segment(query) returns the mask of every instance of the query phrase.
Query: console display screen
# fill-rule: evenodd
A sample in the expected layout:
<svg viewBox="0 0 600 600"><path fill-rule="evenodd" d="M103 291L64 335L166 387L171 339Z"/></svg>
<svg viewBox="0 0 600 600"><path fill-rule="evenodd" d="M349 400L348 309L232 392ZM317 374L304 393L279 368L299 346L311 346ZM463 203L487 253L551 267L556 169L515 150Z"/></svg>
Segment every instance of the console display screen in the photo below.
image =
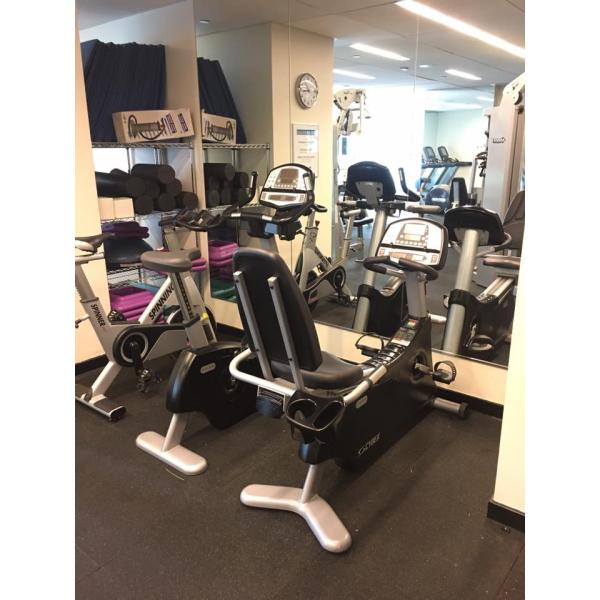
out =
<svg viewBox="0 0 600 600"><path fill-rule="evenodd" d="M276 182L275 187L279 186L277 185L290 186L296 188L298 184L298 170L293 168L285 168L280 170Z"/></svg>

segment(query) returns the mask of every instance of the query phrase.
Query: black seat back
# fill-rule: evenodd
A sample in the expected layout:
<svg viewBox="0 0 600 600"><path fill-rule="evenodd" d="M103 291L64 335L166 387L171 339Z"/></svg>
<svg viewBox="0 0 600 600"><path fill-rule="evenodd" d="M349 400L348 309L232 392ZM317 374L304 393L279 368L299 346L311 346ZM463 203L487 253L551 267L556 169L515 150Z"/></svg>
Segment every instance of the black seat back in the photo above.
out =
<svg viewBox="0 0 600 600"><path fill-rule="evenodd" d="M506 213L503 224L505 232L511 235L512 239L509 249L522 250L523 236L525 220L525 191L523 190L517 193L510 204Z"/></svg>
<svg viewBox="0 0 600 600"><path fill-rule="evenodd" d="M363 161L354 164L349 167L347 172L346 193L357 198L362 198L362 194L359 191L356 184L359 182L365 182L380 183L383 189L381 199L385 201L394 200L396 192L394 181L388 168L378 163L370 161Z"/></svg>
<svg viewBox="0 0 600 600"><path fill-rule="evenodd" d="M315 326L308 305L288 267L278 254L261 249L241 248L233 255L233 271L241 271L243 276L268 360L288 364L287 355L267 279L273 276L277 278L300 368L309 371L315 371L323 361ZM257 346L249 328L245 313L238 296L238 306L245 332L249 340L251 349L256 352Z"/></svg>
<svg viewBox="0 0 600 600"><path fill-rule="evenodd" d="M450 188L450 196L449 198L450 204L454 204L456 202L459 206L463 206L467 205L472 204L469 198L465 179L461 177L455 177L452 181Z"/></svg>
<svg viewBox="0 0 600 600"><path fill-rule="evenodd" d="M490 245L494 246L502 244L505 239L504 230L499 215L495 212L479 206L466 206L449 209L445 214L444 219L444 224L448 231L449 239L454 242L458 241L456 229L472 229L480 231L484 231L488 233L488 240L486 245Z"/></svg>

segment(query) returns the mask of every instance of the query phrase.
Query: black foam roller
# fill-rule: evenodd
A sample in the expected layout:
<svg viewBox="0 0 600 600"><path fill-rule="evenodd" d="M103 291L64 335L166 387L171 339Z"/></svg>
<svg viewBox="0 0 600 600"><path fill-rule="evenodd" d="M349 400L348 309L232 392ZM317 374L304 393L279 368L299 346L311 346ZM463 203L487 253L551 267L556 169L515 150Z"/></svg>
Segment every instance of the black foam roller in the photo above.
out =
<svg viewBox="0 0 600 600"><path fill-rule="evenodd" d="M183 209L184 208L189 209L193 209L198 208L199 204L197 195L192 192L182 192L175 197L177 208Z"/></svg>
<svg viewBox="0 0 600 600"><path fill-rule="evenodd" d="M178 179L174 179L173 181L167 184L161 184L160 187L161 191L169 194L173 196L176 196L182 192L182 184Z"/></svg>
<svg viewBox="0 0 600 600"><path fill-rule="evenodd" d="M218 206L220 203L220 193L215 190L206 190L206 206L210 208Z"/></svg>
<svg viewBox="0 0 600 600"><path fill-rule="evenodd" d="M136 197L144 194L145 187L144 183L140 178L131 176L127 174L95 172L97 192L99 196L110 197Z"/></svg>
<svg viewBox="0 0 600 600"><path fill-rule="evenodd" d="M236 172L232 182L234 188L248 188L250 185L250 178L247 172Z"/></svg>
<svg viewBox="0 0 600 600"><path fill-rule="evenodd" d="M153 198L147 195L139 196L133 200L133 205L135 214L142 215L146 215L152 213L154 209L154 205Z"/></svg>
<svg viewBox="0 0 600 600"><path fill-rule="evenodd" d="M204 163L204 170L205 178L212 176L220 180L226 179L226 180L230 181L234 178L235 174L235 170L233 166L229 163Z"/></svg>
<svg viewBox="0 0 600 600"><path fill-rule="evenodd" d="M154 206L155 210L163 212L171 211L175 209L176 205L175 199L172 195L162 192L154 201Z"/></svg>
<svg viewBox="0 0 600 600"><path fill-rule="evenodd" d="M132 175L153 180L163 184L167 184L171 182L175 179L175 171L170 165L163 165L139 163L133 166L131 170Z"/></svg>
<svg viewBox="0 0 600 600"><path fill-rule="evenodd" d="M153 199L157 198L161 194L161 189L159 183L153 180L149 179L143 179L146 187L144 195L151 197Z"/></svg>

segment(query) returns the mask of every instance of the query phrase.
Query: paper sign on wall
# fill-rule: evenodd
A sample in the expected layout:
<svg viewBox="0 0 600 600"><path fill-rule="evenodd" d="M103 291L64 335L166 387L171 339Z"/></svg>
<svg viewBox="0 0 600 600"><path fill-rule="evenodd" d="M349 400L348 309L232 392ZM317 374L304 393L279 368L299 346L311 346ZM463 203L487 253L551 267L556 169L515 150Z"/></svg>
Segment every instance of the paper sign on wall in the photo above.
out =
<svg viewBox="0 0 600 600"><path fill-rule="evenodd" d="M292 124L293 150L293 162L307 166L312 170L316 178L318 175L318 159L319 137L319 130L318 125Z"/></svg>

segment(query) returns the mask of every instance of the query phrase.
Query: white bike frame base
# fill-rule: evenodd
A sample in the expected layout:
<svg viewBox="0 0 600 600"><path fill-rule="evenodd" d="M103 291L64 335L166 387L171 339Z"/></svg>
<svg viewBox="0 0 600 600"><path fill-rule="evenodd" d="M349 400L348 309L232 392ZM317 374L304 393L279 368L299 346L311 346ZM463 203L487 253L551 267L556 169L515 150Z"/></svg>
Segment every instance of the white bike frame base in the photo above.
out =
<svg viewBox="0 0 600 600"><path fill-rule="evenodd" d="M181 442L187 421L187 415L174 413L166 437L154 431L148 431L140 434L136 439L136 446L151 455L185 475L196 475L205 471L208 463L206 459L181 445Z"/></svg>
<svg viewBox="0 0 600 600"><path fill-rule="evenodd" d="M332 508L325 500L316 493L316 487L320 465L310 465L303 488L255 484L247 486L241 493L240 498L242 503L246 506L288 511L299 515L304 519L323 548L331 553L341 553L347 550L351 546L352 540L350 534Z"/></svg>

